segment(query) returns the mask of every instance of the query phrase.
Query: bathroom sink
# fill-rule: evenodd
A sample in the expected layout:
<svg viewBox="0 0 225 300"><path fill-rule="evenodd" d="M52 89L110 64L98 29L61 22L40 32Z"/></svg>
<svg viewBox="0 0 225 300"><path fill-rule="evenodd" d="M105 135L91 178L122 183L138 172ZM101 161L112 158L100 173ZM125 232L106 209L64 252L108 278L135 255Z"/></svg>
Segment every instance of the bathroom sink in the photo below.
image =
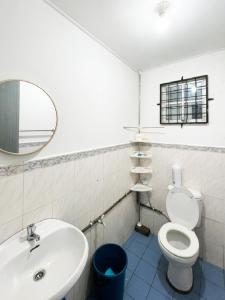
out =
<svg viewBox="0 0 225 300"><path fill-rule="evenodd" d="M77 228L60 220L52 219L48 219L36 224L36 231L40 238L40 242L27 242L26 237L27 233L24 229L0 245L0 298L6 300L59 300L63 298L76 282L84 269L88 256L88 243L86 238L82 232Z"/></svg>

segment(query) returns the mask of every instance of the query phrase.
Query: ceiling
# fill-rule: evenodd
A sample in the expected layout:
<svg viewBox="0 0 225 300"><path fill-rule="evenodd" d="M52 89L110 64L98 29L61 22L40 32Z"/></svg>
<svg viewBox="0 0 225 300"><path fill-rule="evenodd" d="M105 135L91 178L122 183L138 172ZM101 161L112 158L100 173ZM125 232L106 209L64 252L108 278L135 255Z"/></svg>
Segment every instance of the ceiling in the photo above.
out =
<svg viewBox="0 0 225 300"><path fill-rule="evenodd" d="M169 63L173 61L223 48L225 48L225 0L170 0L170 6L164 17L159 17L156 7L160 0L48 0L65 14L69 16L97 38L124 60L131 66L137 70L142 70Z"/></svg>

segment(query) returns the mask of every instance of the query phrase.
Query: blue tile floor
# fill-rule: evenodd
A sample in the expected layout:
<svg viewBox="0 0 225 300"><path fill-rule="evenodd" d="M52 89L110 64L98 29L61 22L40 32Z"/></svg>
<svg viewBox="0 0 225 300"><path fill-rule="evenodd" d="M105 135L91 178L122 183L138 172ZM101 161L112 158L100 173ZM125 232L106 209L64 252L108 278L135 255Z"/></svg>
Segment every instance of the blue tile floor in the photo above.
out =
<svg viewBox="0 0 225 300"><path fill-rule="evenodd" d="M153 235L146 237L136 232L135 231L123 246L128 256L128 267L126 273L125 291L124 300L166 300L171 299L180 300L184 299L191 300L201 299L202 300L225 300L225 281L224 270L199 259L193 267L194 279L193 289L189 294L183 295L176 292L169 286L166 280L167 261L164 258L158 245L157 237Z"/></svg>

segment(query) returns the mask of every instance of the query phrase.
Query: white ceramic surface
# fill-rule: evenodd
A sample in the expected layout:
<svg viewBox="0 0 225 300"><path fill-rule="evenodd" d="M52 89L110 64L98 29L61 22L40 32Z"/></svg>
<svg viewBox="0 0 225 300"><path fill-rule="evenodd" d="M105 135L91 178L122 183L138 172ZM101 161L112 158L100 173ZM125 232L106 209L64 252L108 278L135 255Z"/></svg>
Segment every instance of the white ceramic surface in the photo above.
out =
<svg viewBox="0 0 225 300"><path fill-rule="evenodd" d="M175 223L169 222L165 224L161 227L161 228L158 235L158 238L163 247L169 252L173 255L177 257L177 259L181 258L182 259L191 258L197 254L199 250L199 242L197 237L194 231L190 230L183 226Z"/></svg>
<svg viewBox="0 0 225 300"><path fill-rule="evenodd" d="M25 300L59 300L63 298L78 280L86 264L88 256L88 243L86 238L80 230L70 224L54 219L48 219L36 224L36 231L40 236L40 246L31 252L30 251L34 244L26 240L26 230L21 231L0 245L0 291L1 299L8 300L22 299ZM33 277L36 272L43 269L47 272L40 281L34 281Z"/></svg>
<svg viewBox="0 0 225 300"><path fill-rule="evenodd" d="M174 187L168 186L169 191L166 200L166 207L169 218L172 221L162 226L158 234L158 239L159 245L164 255L169 263L167 274L169 282L178 290L184 292L188 292L192 288L193 282L193 273L192 268L199 254L199 242L197 236L192 230L199 222L201 212L199 203L201 199L200 193L195 193L197 196L197 200L191 192L183 187Z"/></svg>
<svg viewBox="0 0 225 300"><path fill-rule="evenodd" d="M200 216L199 205L198 200L194 198L192 193L188 190L182 187L175 187L169 191L166 200L166 207L168 215L170 219L173 223L176 223L182 225L191 230L196 227L197 224Z"/></svg>

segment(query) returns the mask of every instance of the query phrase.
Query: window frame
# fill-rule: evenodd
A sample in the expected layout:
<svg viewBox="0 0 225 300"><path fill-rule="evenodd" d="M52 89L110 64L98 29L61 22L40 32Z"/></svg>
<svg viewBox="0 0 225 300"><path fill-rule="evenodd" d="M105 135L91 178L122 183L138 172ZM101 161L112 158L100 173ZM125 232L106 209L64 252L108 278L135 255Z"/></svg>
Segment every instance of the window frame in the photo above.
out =
<svg viewBox="0 0 225 300"><path fill-rule="evenodd" d="M183 77L179 80L169 82L160 84L160 104L159 102L160 110L160 124L165 125L184 125L192 124L190 125L206 124L209 122L208 107L208 100L209 102L208 93L208 75L203 75L201 76L192 77L184 79L183 78ZM189 115L185 115L184 110L189 108L185 108L184 94L183 86L184 84L188 84L188 82L193 81L197 82L199 80L205 80L205 85L203 86L205 90L204 100L204 104L201 104L201 109L204 105L205 107L205 112L202 114L205 114L204 121L198 121L198 118L194 119L190 119L186 118L186 121L179 117L179 120L177 114L177 120L176 120L172 122L169 121L169 117L174 116L170 114L162 115L162 110L168 109L172 109L172 105L171 108L169 106L165 108L162 104L162 103L166 101L162 99L163 93L163 88L168 87L175 85L179 86L180 84L182 87L181 91L182 95L180 101L180 106L182 113L181 117L182 116L187 116ZM166 95L170 94L168 93L170 92L166 91ZM193 96L196 100L196 96L197 95ZM178 111L179 106L176 106ZM167 121L164 121L166 117ZM177 95L179 92L178 90ZM190 106L188 107L191 107L191 103Z"/></svg>

